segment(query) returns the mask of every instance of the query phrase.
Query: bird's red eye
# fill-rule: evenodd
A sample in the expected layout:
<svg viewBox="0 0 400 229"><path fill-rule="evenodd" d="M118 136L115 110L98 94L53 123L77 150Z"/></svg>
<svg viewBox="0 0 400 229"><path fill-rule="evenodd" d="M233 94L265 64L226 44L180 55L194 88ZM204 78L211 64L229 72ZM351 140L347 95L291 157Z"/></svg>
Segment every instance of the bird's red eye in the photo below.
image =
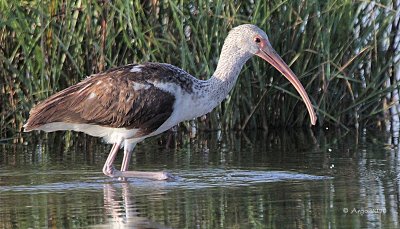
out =
<svg viewBox="0 0 400 229"><path fill-rule="evenodd" d="M258 37L255 37L254 40L256 43L260 43L261 41L262 40Z"/></svg>

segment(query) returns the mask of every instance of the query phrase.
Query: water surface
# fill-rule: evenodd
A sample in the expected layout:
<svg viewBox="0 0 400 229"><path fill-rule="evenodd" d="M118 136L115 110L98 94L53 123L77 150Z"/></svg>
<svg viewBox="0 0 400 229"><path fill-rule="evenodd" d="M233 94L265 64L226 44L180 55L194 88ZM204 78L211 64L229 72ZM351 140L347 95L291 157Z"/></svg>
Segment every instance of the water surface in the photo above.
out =
<svg viewBox="0 0 400 229"><path fill-rule="evenodd" d="M80 134L60 133L46 135L42 134L22 135L23 143L2 142L0 150L0 228L36 228L40 227L73 228L91 227L96 228L124 227L129 228L270 228L354 228L399 227L399 161L397 144L398 139L391 134L366 131L361 132L304 131L296 130L281 132L222 132L201 133L190 139L188 134L166 133L160 137L147 140L138 146L132 159L131 169L144 170L166 170L179 178L173 181L153 181L142 179L131 179L125 182L103 176L101 169L111 147L94 138ZM121 150L116 167L120 165L122 158Z"/></svg>

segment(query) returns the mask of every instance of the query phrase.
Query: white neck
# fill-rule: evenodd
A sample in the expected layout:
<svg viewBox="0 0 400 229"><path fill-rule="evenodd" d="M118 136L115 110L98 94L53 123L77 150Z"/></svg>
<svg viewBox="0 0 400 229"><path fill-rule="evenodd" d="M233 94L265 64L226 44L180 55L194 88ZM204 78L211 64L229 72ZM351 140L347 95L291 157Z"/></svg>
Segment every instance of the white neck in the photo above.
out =
<svg viewBox="0 0 400 229"><path fill-rule="evenodd" d="M203 89L204 93L203 96L205 96L209 104L207 105L212 109L219 105L225 98L232 89L236 82L239 74L243 66L246 62L252 55L242 50L237 48L237 46L232 46L228 43L225 43L222 49L218 64L216 70L212 76L209 80L203 81L204 85Z"/></svg>

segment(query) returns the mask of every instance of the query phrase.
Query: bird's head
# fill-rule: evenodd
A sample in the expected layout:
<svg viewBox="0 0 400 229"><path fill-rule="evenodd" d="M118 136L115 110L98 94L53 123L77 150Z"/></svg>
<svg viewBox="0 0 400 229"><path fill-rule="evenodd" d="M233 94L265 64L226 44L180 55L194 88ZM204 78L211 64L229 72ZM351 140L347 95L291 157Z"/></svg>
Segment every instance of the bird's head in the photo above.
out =
<svg viewBox="0 0 400 229"><path fill-rule="evenodd" d="M245 24L236 27L231 30L227 38L227 43L231 43L231 48L235 49L239 52L249 56L257 55L269 63L288 79L298 92L304 101L310 116L311 121L312 125L315 125L317 117L312 106L312 104L304 88L296 76L286 63L282 59L273 48L265 32L256 26L249 24Z"/></svg>

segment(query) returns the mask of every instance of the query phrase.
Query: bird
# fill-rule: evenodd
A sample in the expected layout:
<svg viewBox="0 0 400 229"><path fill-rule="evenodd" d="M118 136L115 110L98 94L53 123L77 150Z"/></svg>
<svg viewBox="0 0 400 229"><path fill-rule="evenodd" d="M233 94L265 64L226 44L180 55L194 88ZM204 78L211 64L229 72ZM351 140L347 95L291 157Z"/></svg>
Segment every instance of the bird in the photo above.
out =
<svg viewBox="0 0 400 229"><path fill-rule="evenodd" d="M206 81L196 78L185 71L171 64L151 62L138 63L112 68L103 72L89 76L80 82L56 93L38 104L31 109L29 117L24 127L25 132L36 130L48 132L67 130L82 132L92 136L101 137L108 143L113 145L103 167L103 173L109 177L118 178L143 178L159 180L173 179L172 175L165 171L128 171L129 162L136 144L149 137L157 135L168 130L183 121L200 117L210 112L224 100L234 86L245 63L253 56L257 56L269 63L290 81L301 97L307 108L312 126L316 124L317 117L307 93L294 73L273 48L266 33L256 25L248 24L242 24L231 29L225 39L215 72ZM120 148L125 149L120 170L114 168L113 163Z"/></svg>

